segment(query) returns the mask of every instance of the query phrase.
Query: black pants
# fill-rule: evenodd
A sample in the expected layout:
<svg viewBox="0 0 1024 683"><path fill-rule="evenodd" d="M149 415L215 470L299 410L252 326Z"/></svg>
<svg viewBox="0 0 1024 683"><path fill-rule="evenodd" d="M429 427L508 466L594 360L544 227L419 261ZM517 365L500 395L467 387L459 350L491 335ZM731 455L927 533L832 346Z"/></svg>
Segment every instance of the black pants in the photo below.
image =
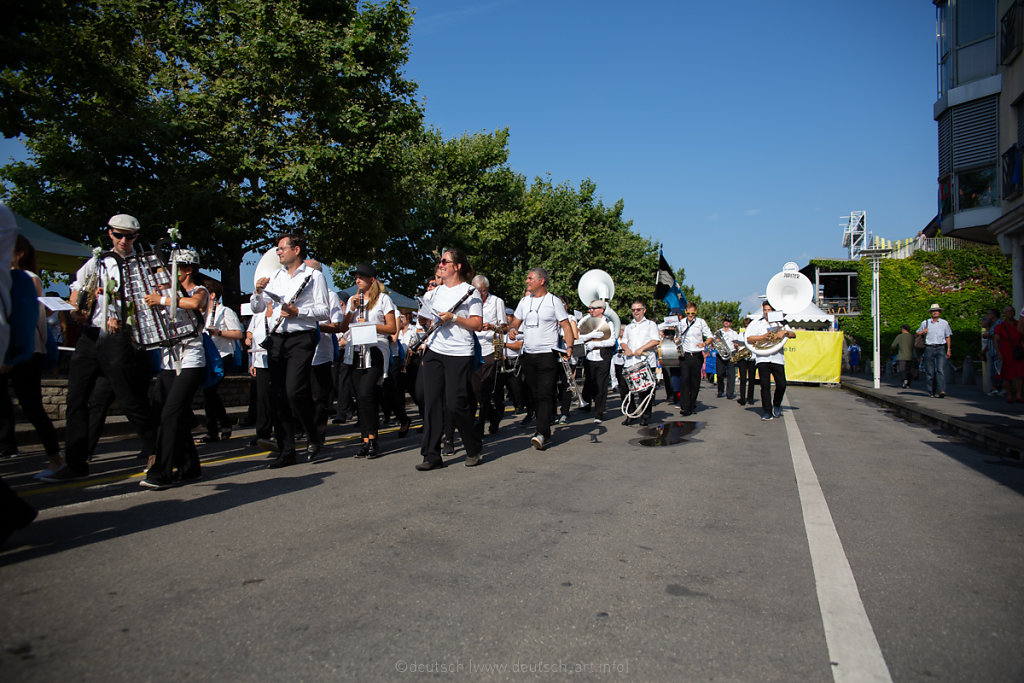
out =
<svg viewBox="0 0 1024 683"><path fill-rule="evenodd" d="M496 402L495 389L498 376L498 364L491 353L484 356L484 363L473 373L472 382L473 395L479 411L475 421L477 429L482 433L485 424L491 424L495 429L499 425L503 409L503 400L501 406Z"/></svg>
<svg viewBox="0 0 1024 683"><path fill-rule="evenodd" d="M594 405L594 416L600 419L605 411L611 363L611 357L596 361L584 360L585 372L585 378L582 393L583 400Z"/></svg>
<svg viewBox="0 0 1024 683"><path fill-rule="evenodd" d="M770 412L772 408L781 406L781 402L787 385L784 364L762 362L757 364L760 383L762 408L766 412ZM776 384L773 397L770 385L772 378Z"/></svg>
<svg viewBox="0 0 1024 683"><path fill-rule="evenodd" d="M517 413L526 409L521 378L517 372L499 372L497 376L495 390L495 407L504 415L505 396L507 392Z"/></svg>
<svg viewBox="0 0 1024 683"><path fill-rule="evenodd" d="M173 481L173 469L178 469L178 476L183 479L199 478L201 471L198 453L191 435L192 415L191 407L193 399L205 376L206 368L187 368L176 374L174 370L164 370L159 377L159 387L162 400L162 406L159 423L156 460L146 477L152 480Z"/></svg>
<svg viewBox="0 0 1024 683"><path fill-rule="evenodd" d="M3 449L10 453L17 452L17 446L13 408L9 398L8 385L13 386L14 392L24 414L34 427L48 455L56 456L60 449L57 433L42 403L41 381L42 371L46 358L45 354L35 353L28 359L14 366L9 373L0 374L0 437Z"/></svg>
<svg viewBox="0 0 1024 683"><path fill-rule="evenodd" d="M352 378L352 365L344 363L342 359L336 363L335 386L335 391L337 399L336 410L336 417L339 419L345 419L356 413L356 408L354 388Z"/></svg>
<svg viewBox="0 0 1024 683"><path fill-rule="evenodd" d="M717 394L726 394L729 399L734 398L735 394L736 364L732 362L725 361L719 356L717 360Z"/></svg>
<svg viewBox="0 0 1024 683"><path fill-rule="evenodd" d="M440 448L441 440L445 433L445 411L449 413L454 427L458 428L468 458L478 456L482 448L482 442L474 427L474 419L470 407L470 389L475 360L473 356L451 356L440 354L428 349L424 354L420 374L424 400L424 423L421 453L426 462L441 462Z"/></svg>
<svg viewBox="0 0 1024 683"><path fill-rule="evenodd" d="M689 413L696 412L696 404L701 381L701 368L703 364L703 357L701 353L681 353L680 362L680 395L681 411Z"/></svg>
<svg viewBox="0 0 1024 683"><path fill-rule="evenodd" d="M376 346L368 348L366 352L370 354L371 366L364 369L359 367L360 357L356 356L353 363L352 380L355 388L358 419L361 435L364 440L371 437L376 439L379 431L381 396L380 382L383 375L384 365L383 353Z"/></svg>
<svg viewBox="0 0 1024 683"><path fill-rule="evenodd" d="M314 410L311 383L311 363L318 341L318 332L312 331L289 334L274 334L270 336L270 346L268 350L268 361L271 377L274 411L274 423L280 451L283 455L294 454L296 426L300 425L311 443L318 443L318 434L314 420Z"/></svg>
<svg viewBox="0 0 1024 683"><path fill-rule="evenodd" d="M273 398L271 373L269 369L256 367L255 372L254 383L256 388L255 407L256 407L254 419L256 438L269 439L273 436Z"/></svg>
<svg viewBox="0 0 1024 683"><path fill-rule="evenodd" d="M401 365L398 358L392 356L390 369L381 386L381 399L383 411L385 416L393 414L400 424L406 424L409 420L405 407L405 391L404 386L405 374L400 371Z"/></svg>
<svg viewBox="0 0 1024 683"><path fill-rule="evenodd" d="M156 435L145 390L138 377L148 374L145 355L141 356L132 346L128 331L100 337L98 328L91 327L83 330L78 339L69 370L66 421L66 464L71 471L80 474L88 473L88 460L91 453L90 422L90 400L97 377L105 376L120 407L140 438L144 453L154 453L156 448Z"/></svg>
<svg viewBox="0 0 1024 683"><path fill-rule="evenodd" d="M326 432L333 382L334 368L332 362L328 361L311 367L312 397L314 404L314 418L320 443L324 441Z"/></svg>
<svg viewBox="0 0 1024 683"><path fill-rule="evenodd" d="M218 392L219 383L203 390L204 410L206 417L206 430L208 435L216 438L221 430L230 431L230 425L227 413Z"/></svg>
<svg viewBox="0 0 1024 683"><path fill-rule="evenodd" d="M739 392L740 398L744 399L746 403L753 403L754 399L754 390L756 374L756 363L754 358L738 361L737 365L739 373L739 382L740 388Z"/></svg>
<svg viewBox="0 0 1024 683"><path fill-rule="evenodd" d="M549 351L542 353L524 353L520 355L521 362L523 366L524 380L531 396L536 417L536 433L549 440L551 436L551 423L555 406L554 401L558 375L562 371L554 354Z"/></svg>

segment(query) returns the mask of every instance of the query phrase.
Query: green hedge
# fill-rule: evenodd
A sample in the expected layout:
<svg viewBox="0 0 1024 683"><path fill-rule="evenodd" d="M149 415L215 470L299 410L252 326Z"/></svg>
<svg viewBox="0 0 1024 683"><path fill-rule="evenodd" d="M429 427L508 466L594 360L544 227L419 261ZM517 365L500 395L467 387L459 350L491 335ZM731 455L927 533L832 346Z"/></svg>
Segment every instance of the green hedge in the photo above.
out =
<svg viewBox="0 0 1024 683"><path fill-rule="evenodd" d="M909 259L884 259L880 265L880 327L883 356L887 355L889 345L904 323L915 331L923 320L927 318L930 305L937 302L943 307L942 317L949 322L953 331L952 359L958 366L967 355L977 360L980 348L981 319L989 308L1000 309L1012 301L1012 266L1010 258L995 247L977 245L960 249L935 252L917 252ZM849 271L854 270L858 273L858 298L861 314L855 317L840 317L839 329L856 339L863 349L871 349L873 328L871 312L872 271L870 261L865 259L858 262L814 259L810 263L825 272Z"/></svg>

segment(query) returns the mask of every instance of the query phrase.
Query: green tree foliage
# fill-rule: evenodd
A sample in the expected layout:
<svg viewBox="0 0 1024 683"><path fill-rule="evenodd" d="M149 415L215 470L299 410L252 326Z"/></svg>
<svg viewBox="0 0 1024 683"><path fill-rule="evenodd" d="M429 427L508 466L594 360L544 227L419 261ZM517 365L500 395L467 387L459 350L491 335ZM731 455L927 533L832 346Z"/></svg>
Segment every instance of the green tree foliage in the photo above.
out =
<svg viewBox="0 0 1024 683"><path fill-rule="evenodd" d="M4 94L3 133L25 134L32 161L0 168L11 206L69 238L96 240L107 217L122 210L139 217L145 240L163 237L163 228L179 223L184 241L198 248L205 262L221 267L228 291L238 290L238 267L245 250L269 247L273 235L290 229L305 232L318 257L329 260L383 242L405 218L396 169L407 135L421 126L421 112L413 100L415 85L402 76L412 18L405 0L371 4L348 0L242 0L199 3L183 0L95 0L71 5L43 0L27 8L0 65L0 88Z"/></svg>
<svg viewBox="0 0 1024 683"><path fill-rule="evenodd" d="M905 323L915 331L922 321L929 317L927 308L938 302L943 309L942 317L950 322L953 333L952 357L958 365L967 356L978 357L980 345L980 319L990 307L1000 309L1012 299L1012 267L1009 257L994 247L979 245L959 249L934 252L917 252L907 259L883 259L880 265L880 331L883 352ZM871 314L872 268L867 259L858 262L817 260L811 262L826 272L856 270L858 274L857 296L860 310L859 316L839 318L840 330L856 339L861 346L868 349L872 348L873 324Z"/></svg>

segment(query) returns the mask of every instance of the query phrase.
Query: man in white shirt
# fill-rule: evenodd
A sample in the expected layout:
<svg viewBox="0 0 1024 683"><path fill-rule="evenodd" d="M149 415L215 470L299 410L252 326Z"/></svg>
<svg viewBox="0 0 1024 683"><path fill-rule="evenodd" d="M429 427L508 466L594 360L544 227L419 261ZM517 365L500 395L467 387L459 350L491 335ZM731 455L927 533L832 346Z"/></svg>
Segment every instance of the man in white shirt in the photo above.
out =
<svg viewBox="0 0 1024 683"><path fill-rule="evenodd" d="M772 354L755 354L759 380L763 413L762 420L767 421L781 416L781 402L787 386L784 363L784 351L781 347ZM788 338L795 338L795 334L787 325L770 322L770 316L776 311L768 301L763 301L762 306L762 317L751 322L746 331L746 340L750 343L782 340ZM771 391L771 383L774 379L775 385L774 397Z"/></svg>
<svg viewBox="0 0 1024 683"><path fill-rule="evenodd" d="M701 370L704 360L703 352L705 347L705 340L712 336L709 326L703 319L698 317L696 304L688 302L685 309L685 319L676 323L677 331L676 339L678 344L680 363L680 392L681 414L686 417L695 413L698 393L700 388Z"/></svg>
<svg viewBox="0 0 1024 683"><path fill-rule="evenodd" d="M502 334L507 327L504 311L505 305L502 299L489 292L489 279L479 274L472 279L472 284L479 292L483 303L482 328L476 335L480 344L483 363L474 373L472 385L476 402L479 407L479 412L475 420L475 427L480 435L483 435L485 423L489 425L488 433L493 434L498 431L500 420L502 416L501 408L496 406L495 387L500 361L495 357L494 348L495 334Z"/></svg>
<svg viewBox="0 0 1024 683"><path fill-rule="evenodd" d="M727 346L730 354L729 360L719 354L716 361L717 387L717 398L725 397L732 401L735 397L736 364L733 359L735 354L742 342L742 337L732 326L731 316L727 315L723 317L723 326L720 331L721 337Z"/></svg>
<svg viewBox="0 0 1024 683"><path fill-rule="evenodd" d="M268 359L275 402L275 428L279 441L279 451L276 459L267 466L272 469L292 465L296 463L295 441L296 425L300 423L309 440L307 452L311 460L317 457L322 447L315 422L311 386L311 364L319 339L317 322L329 318L330 308L327 283L322 273L311 268L304 263L306 247L304 236L289 234L279 237L277 251L282 267L270 277L258 280L250 302L254 314L262 313L272 301L279 317L270 324Z"/></svg>
<svg viewBox="0 0 1024 683"><path fill-rule="evenodd" d="M634 319L622 330L621 347L625 360L624 373L638 359L642 359L653 371L657 366L657 355L655 350L659 345L661 337L657 324L653 321L645 319L646 305L638 299L631 304L631 313ZM653 406L655 387L651 387L651 397L646 403L646 407L640 419L640 424L644 426L648 425ZM627 416L622 424L628 426L632 424L633 418ZM644 398L635 396L630 396L635 403Z"/></svg>
<svg viewBox="0 0 1024 683"><path fill-rule="evenodd" d="M570 351L575 340L565 307L559 299L547 290L549 276L545 269L537 267L530 270L526 278L527 295L522 298L517 307L509 331L508 339L515 341L522 326L525 335L524 344L520 357L526 384L530 389L535 405L537 431L531 439L531 444L538 450L545 450L551 442L551 423L554 412L554 397L558 374L561 370L553 351L557 352L559 344L558 328L561 328L566 346Z"/></svg>
<svg viewBox="0 0 1024 683"><path fill-rule="evenodd" d="M591 302L588 309L590 316L604 323L590 332L581 335L579 339L584 342L584 357L585 377L582 393L583 399L588 406L593 405L594 417L593 421L596 425L602 422L606 403L611 362L616 341L613 334L614 326L605 315L607 303L598 299Z"/></svg>
<svg viewBox="0 0 1024 683"><path fill-rule="evenodd" d="M929 310L930 318L923 321L916 332L917 336L924 336L926 345L923 355L923 365L927 389L931 397L944 398L946 385L945 376L945 365L951 354L951 343L952 331L948 321L941 318L941 308L938 303L933 303Z"/></svg>

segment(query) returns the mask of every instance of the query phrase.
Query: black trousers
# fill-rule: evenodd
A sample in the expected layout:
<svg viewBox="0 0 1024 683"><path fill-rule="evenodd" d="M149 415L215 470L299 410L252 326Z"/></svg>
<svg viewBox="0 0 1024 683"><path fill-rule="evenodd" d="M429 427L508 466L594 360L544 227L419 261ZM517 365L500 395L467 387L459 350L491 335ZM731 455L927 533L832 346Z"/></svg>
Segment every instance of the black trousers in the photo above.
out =
<svg viewBox="0 0 1024 683"><path fill-rule="evenodd" d="M409 421L405 406L405 394L404 383L406 378L404 373L400 371L401 365L398 358L392 357L390 369L381 386L381 399L383 411L386 417L392 413L401 425Z"/></svg>
<svg viewBox="0 0 1024 683"><path fill-rule="evenodd" d="M478 430L482 432L484 425L489 423L496 428L500 422L503 410L503 401L498 402L495 390L498 377L498 364L491 353L484 356L484 363L473 373L472 382L473 395L479 411L475 421Z"/></svg>
<svg viewBox="0 0 1024 683"><path fill-rule="evenodd" d="M468 457L478 456L482 448L482 441L474 426L474 418L470 408L470 389L475 360L473 356L451 356L440 354L428 349L423 356L423 362L419 372L423 392L425 412L421 453L426 462L441 462L440 447L442 438L445 434L445 413L447 409L454 427L458 429Z"/></svg>
<svg viewBox="0 0 1024 683"><path fill-rule="evenodd" d="M756 373L756 363L754 358L738 361L737 365L739 373L739 383L740 387L739 394L747 403L753 403L754 397L754 389Z"/></svg>
<svg viewBox="0 0 1024 683"><path fill-rule="evenodd" d="M311 383L311 363L318 341L318 333L314 330L286 335L278 334L271 335L268 356L272 387L274 423L280 451L283 455L294 454L296 426L301 425L311 443L318 443L318 434L314 420L314 410Z"/></svg>
<svg viewBox="0 0 1024 683"><path fill-rule="evenodd" d="M585 375L582 393L584 401L593 404L595 417L601 418L605 410L607 397L611 362L611 357L596 361L584 360Z"/></svg>
<svg viewBox="0 0 1024 683"><path fill-rule="evenodd" d="M43 366L46 358L45 354L36 353L23 362L12 367L9 373L0 374L0 442L4 450L11 453L17 452L17 446L13 408L9 398L8 385L12 386L16 397L25 416L33 425L48 455L53 456L58 454L60 447L56 431L42 403L41 380Z"/></svg>
<svg viewBox="0 0 1024 683"><path fill-rule="evenodd" d="M555 406L555 391L558 375L562 371L554 354L549 351L542 353L524 353L520 355L524 376L524 381L532 398L536 419L536 433L549 440L551 436L551 424Z"/></svg>
<svg viewBox="0 0 1024 683"><path fill-rule="evenodd" d="M158 381L162 402L158 432L158 442L155 462L146 477L150 479L172 481L175 467L181 479L199 478L201 471L198 453L191 435L192 415L191 407L193 399L205 376L206 368L187 368L176 374L174 370L163 370Z"/></svg>
<svg viewBox="0 0 1024 683"><path fill-rule="evenodd" d="M681 353L680 360L680 403L682 412L695 412L697 399L701 381L701 368L703 364L703 355L699 353Z"/></svg>
<svg viewBox="0 0 1024 683"><path fill-rule="evenodd" d="M771 411L773 407L781 407L781 402L787 385L784 364L763 362L757 364L759 376L762 408L767 412ZM770 383L774 379L775 384L774 397L772 393Z"/></svg>
<svg viewBox="0 0 1024 683"><path fill-rule="evenodd" d="M358 367L360 359L357 354L353 364L352 378L356 393L358 418L361 435L364 440L371 437L376 439L379 431L381 396L380 382L383 375L384 365L383 353L377 347L370 347L367 351L370 355L371 367L363 369Z"/></svg>
<svg viewBox="0 0 1024 683"><path fill-rule="evenodd" d="M254 419L256 438L270 439L273 435L273 398L271 373L269 368L257 368L255 370L254 384L256 389L255 406L256 407Z"/></svg>
<svg viewBox="0 0 1024 683"><path fill-rule="evenodd" d="M311 367L312 397L314 404L314 421L316 425L320 443L324 441L326 432L333 382L334 368L330 361Z"/></svg>
<svg viewBox="0 0 1024 683"><path fill-rule="evenodd" d="M718 394L726 394L728 398L733 398L735 394L736 364L732 362L724 361L720 355L716 360L717 366L717 390Z"/></svg>
<svg viewBox="0 0 1024 683"><path fill-rule="evenodd" d="M78 474L87 473L92 441L90 437L90 401L98 376L106 377L119 405L139 436L145 453L154 453L156 448L156 434L145 389L139 378L148 374L146 357L132 346L128 331L100 337L98 328L90 327L83 330L78 339L69 370L66 421L66 462L69 469Z"/></svg>
<svg viewBox="0 0 1024 683"><path fill-rule="evenodd" d="M218 391L219 383L203 390L204 408L207 422L206 427L207 434L213 437L217 436L221 430L230 430L230 425L226 410L220 397Z"/></svg>
<svg viewBox="0 0 1024 683"><path fill-rule="evenodd" d="M352 380L352 365L344 363L342 359L336 362L335 391L337 399L336 416L339 419L344 419L356 413L356 408L354 388Z"/></svg>

